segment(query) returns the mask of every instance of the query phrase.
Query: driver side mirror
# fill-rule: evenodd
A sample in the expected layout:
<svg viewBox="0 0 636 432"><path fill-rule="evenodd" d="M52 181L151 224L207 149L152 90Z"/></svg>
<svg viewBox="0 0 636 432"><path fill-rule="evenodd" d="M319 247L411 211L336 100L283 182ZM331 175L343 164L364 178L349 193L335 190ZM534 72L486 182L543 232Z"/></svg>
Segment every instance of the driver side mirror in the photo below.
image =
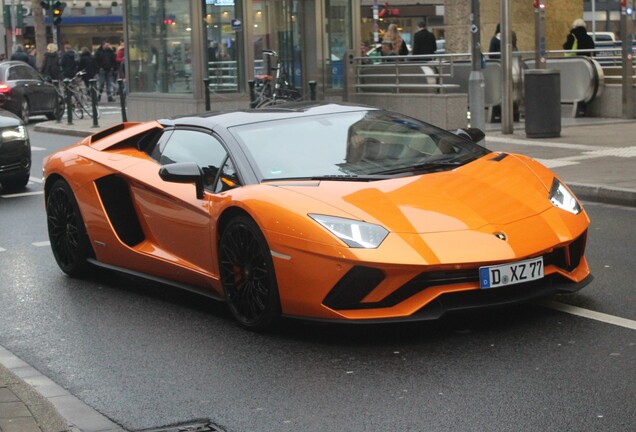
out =
<svg viewBox="0 0 636 432"><path fill-rule="evenodd" d="M485 137L485 133L481 129L477 128L460 128L454 133L458 136L471 141L475 143L482 141Z"/></svg>
<svg viewBox="0 0 636 432"><path fill-rule="evenodd" d="M175 183L194 183L196 187L196 195L197 199L204 199L204 175L202 169L197 164L190 162L186 162L184 163L175 163L162 166L159 171L159 175L162 180Z"/></svg>

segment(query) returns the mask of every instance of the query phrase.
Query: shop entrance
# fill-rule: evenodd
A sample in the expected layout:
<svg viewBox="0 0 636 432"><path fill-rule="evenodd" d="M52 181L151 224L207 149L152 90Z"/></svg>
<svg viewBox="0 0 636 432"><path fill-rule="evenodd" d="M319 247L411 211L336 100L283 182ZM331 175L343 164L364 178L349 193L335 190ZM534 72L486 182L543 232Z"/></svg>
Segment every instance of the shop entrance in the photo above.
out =
<svg viewBox="0 0 636 432"><path fill-rule="evenodd" d="M290 83L297 88L302 88L303 78L300 21L302 2L298 0L252 0L252 11L254 19L254 27L253 34L255 75L264 74L273 74L271 68L276 66L276 58L262 55L264 49L274 50L278 55L285 75Z"/></svg>

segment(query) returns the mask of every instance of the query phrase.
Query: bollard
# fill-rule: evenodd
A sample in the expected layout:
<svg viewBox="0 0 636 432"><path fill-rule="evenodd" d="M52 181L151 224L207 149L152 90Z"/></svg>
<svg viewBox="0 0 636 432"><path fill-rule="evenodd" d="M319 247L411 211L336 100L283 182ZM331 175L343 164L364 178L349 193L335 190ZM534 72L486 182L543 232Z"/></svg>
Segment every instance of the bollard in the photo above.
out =
<svg viewBox="0 0 636 432"><path fill-rule="evenodd" d="M66 102L67 114L67 122L68 126L73 124L72 117L73 117L72 112L72 106L71 93L69 89L69 87L71 80L67 78L65 78L63 82L64 82L64 89Z"/></svg>
<svg viewBox="0 0 636 432"><path fill-rule="evenodd" d="M205 110L210 112L211 108L210 93L209 84L210 80L207 78L203 80L205 89Z"/></svg>
<svg viewBox="0 0 636 432"><path fill-rule="evenodd" d="M126 104L125 102L126 96L125 91L124 80L120 78L120 79L117 80L119 92L120 99L120 103L122 115L122 122L127 122Z"/></svg>
<svg viewBox="0 0 636 432"><path fill-rule="evenodd" d="M310 95L310 99L311 101L315 101L316 99L316 90L317 82L314 80L310 81L309 80Z"/></svg>
<svg viewBox="0 0 636 432"><path fill-rule="evenodd" d="M96 81L98 80L94 79L89 79L89 90L91 99L92 111L93 123L93 127L99 127L98 121L97 98L97 92Z"/></svg>
<svg viewBox="0 0 636 432"><path fill-rule="evenodd" d="M254 80L250 80L248 81L250 96L250 108L255 108L256 106L256 101L255 86L255 82Z"/></svg>
<svg viewBox="0 0 636 432"><path fill-rule="evenodd" d="M64 98L60 93L59 81L57 80L52 80L52 83L55 87L59 97L59 99L55 101L57 105L55 111L56 123L61 123L64 112L64 108L65 104Z"/></svg>

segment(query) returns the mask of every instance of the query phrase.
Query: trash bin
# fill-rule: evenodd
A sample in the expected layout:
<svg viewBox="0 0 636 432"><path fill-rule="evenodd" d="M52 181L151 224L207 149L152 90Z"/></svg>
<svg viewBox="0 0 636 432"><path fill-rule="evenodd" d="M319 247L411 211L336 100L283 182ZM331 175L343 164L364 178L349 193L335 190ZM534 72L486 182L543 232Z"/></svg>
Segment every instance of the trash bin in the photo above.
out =
<svg viewBox="0 0 636 432"><path fill-rule="evenodd" d="M531 69L524 72L525 120L525 128L526 136L530 138L544 138L559 137L561 132L560 79L560 71L553 69Z"/></svg>

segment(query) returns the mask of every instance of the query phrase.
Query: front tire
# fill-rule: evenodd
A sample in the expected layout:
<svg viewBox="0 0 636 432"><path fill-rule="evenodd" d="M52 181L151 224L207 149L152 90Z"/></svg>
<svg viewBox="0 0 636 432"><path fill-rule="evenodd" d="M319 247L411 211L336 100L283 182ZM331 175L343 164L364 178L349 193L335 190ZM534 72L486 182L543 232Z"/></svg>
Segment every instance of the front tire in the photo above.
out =
<svg viewBox="0 0 636 432"><path fill-rule="evenodd" d="M75 277L83 275L89 267L88 258L92 256L92 251L87 233L79 209L77 202L69 185L62 179L56 180L48 194L46 205L48 232L52 250L55 258L61 270L70 276Z"/></svg>
<svg viewBox="0 0 636 432"><path fill-rule="evenodd" d="M280 302L272 258L270 251L265 238L255 222L247 216L238 216L230 221L221 236L219 247L220 276L224 291L226 300L234 317L243 327L253 330L263 330L270 326L280 315L281 311Z"/></svg>
<svg viewBox="0 0 636 432"><path fill-rule="evenodd" d="M3 188L10 192L17 191L24 189L27 185L30 178L30 173L18 175L8 178L1 181Z"/></svg>

